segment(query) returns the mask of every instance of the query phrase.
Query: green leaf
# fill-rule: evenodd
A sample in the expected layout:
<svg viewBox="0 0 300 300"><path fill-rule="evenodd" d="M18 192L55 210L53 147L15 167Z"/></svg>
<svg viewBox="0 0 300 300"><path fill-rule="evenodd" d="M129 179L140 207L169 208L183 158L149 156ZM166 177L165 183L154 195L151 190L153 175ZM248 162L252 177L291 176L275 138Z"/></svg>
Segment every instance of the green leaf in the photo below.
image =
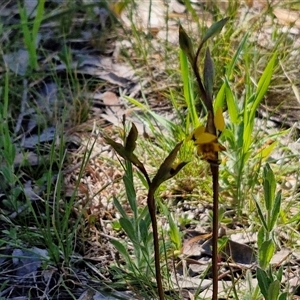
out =
<svg viewBox="0 0 300 300"><path fill-rule="evenodd" d="M127 218L120 218L119 222L123 229L126 233L130 240L135 244L139 244L139 242L136 237L136 233L131 221Z"/></svg>
<svg viewBox="0 0 300 300"><path fill-rule="evenodd" d="M227 18L222 19L219 21L211 25L212 26L208 29L203 37L201 44L203 45L209 38L211 38L221 32L222 29L226 23L229 19L229 17L225 17Z"/></svg>
<svg viewBox="0 0 300 300"><path fill-rule="evenodd" d="M139 226L141 238L142 239L145 246L147 245L147 241L149 233L148 227L147 224L144 219L141 219L139 223Z"/></svg>
<svg viewBox="0 0 300 300"><path fill-rule="evenodd" d="M268 212L269 212L272 210L274 203L275 192L276 184L275 177L273 172L268 163L264 166L263 172L263 176L264 184L263 182L264 190L264 196L265 206Z"/></svg>
<svg viewBox="0 0 300 300"><path fill-rule="evenodd" d="M260 220L266 231L267 229L268 231L268 226L266 220L266 219L260 206L257 200L255 199L256 208L258 213L259 217Z"/></svg>
<svg viewBox="0 0 300 300"><path fill-rule="evenodd" d="M150 107L144 104L133 98L126 96L124 96L125 99L134 105L139 108L144 112L149 114L151 117L170 132L176 131L176 127L175 124L166 118L165 118L159 114L154 112L153 111Z"/></svg>
<svg viewBox="0 0 300 300"><path fill-rule="evenodd" d="M179 41L180 47L186 55L187 56L190 63L193 64L195 57L195 56L192 43L191 40L181 25L179 25Z"/></svg>
<svg viewBox="0 0 300 300"><path fill-rule="evenodd" d="M288 298L288 294L289 293L285 292L283 293L279 296L278 300L287 300Z"/></svg>
<svg viewBox="0 0 300 300"><path fill-rule="evenodd" d="M235 99L234 95L230 86L229 83L228 79L225 76L225 91L226 99L228 110L230 120L233 124L237 124L239 121L239 112L236 100Z"/></svg>
<svg viewBox="0 0 300 300"><path fill-rule="evenodd" d="M261 226L259 230L258 229L257 244L258 249L260 249L263 243L266 239L267 232L265 228L263 227L265 226Z"/></svg>
<svg viewBox="0 0 300 300"><path fill-rule="evenodd" d="M117 209L119 213L120 213L123 218L128 218L128 217L125 211L122 206L118 200L114 195L113 198L114 205Z"/></svg>
<svg viewBox="0 0 300 300"><path fill-rule="evenodd" d="M136 146L136 142L138 135L138 131L134 123L132 123L132 126L130 131L126 139L125 148L129 153L131 153L135 150Z"/></svg>
<svg viewBox="0 0 300 300"><path fill-rule="evenodd" d="M117 250L123 257L126 260L130 259L129 254L126 249L124 245L120 242L116 240L112 240L110 241Z"/></svg>
<svg viewBox="0 0 300 300"><path fill-rule="evenodd" d="M266 269L268 267L271 260L274 254L275 250L275 246L274 242L270 239L268 240L263 242L259 250L259 256L258 254L259 261L259 265L262 269Z"/></svg>
<svg viewBox="0 0 300 300"><path fill-rule="evenodd" d="M250 123L246 123L245 121L244 125L243 140L243 152L246 153L248 152L252 143L252 137L253 127L251 121Z"/></svg>
<svg viewBox="0 0 300 300"><path fill-rule="evenodd" d="M204 65L204 69L203 74L204 84L205 90L210 99L213 99L213 88L215 75L214 64L212 59L211 56L209 48L207 47L205 56Z"/></svg>
<svg viewBox="0 0 300 300"><path fill-rule="evenodd" d="M257 271L256 271L258 283L260 290L263 295L265 299L268 299L268 290L270 282L266 272L263 270L259 268L257 268Z"/></svg>
<svg viewBox="0 0 300 300"><path fill-rule="evenodd" d="M224 81L216 96L214 102L214 107L215 111L218 107L224 107L225 95L225 83Z"/></svg>
<svg viewBox="0 0 300 300"><path fill-rule="evenodd" d="M169 235L170 239L175 246L176 250L181 250L182 242L182 236L180 231L171 214L166 205L164 205L161 201L159 204L163 212L164 216L166 216L168 219L169 224L170 228L169 231Z"/></svg>
<svg viewBox="0 0 300 300"><path fill-rule="evenodd" d="M242 39L231 61L226 70L226 78L228 86L229 84L229 80L231 80L233 76L235 67L237 62L240 55L244 49L244 47L248 38L248 33L246 33ZM226 83L224 81L215 99L215 107L222 107L224 106L225 92ZM227 99L227 105L229 106L228 101ZM232 92L230 88L231 94ZM228 109L229 111L229 107L228 106ZM230 115L230 110L229 113Z"/></svg>
<svg viewBox="0 0 300 300"><path fill-rule="evenodd" d="M272 77L275 64L275 63L277 59L277 52L275 52L272 56L265 69L258 83L255 100L251 108L250 116L250 120L254 120L257 108L260 103L265 95L267 91Z"/></svg>
<svg viewBox="0 0 300 300"><path fill-rule="evenodd" d="M270 232L274 227L277 221L279 213L280 213L281 201L281 191L279 191L276 195L275 199L274 204L271 215L271 219L268 227Z"/></svg>
<svg viewBox="0 0 300 300"><path fill-rule="evenodd" d="M137 173L136 173L141 182L146 189L150 188L149 187L147 180L146 180L144 175L138 170L137 169Z"/></svg>
<svg viewBox="0 0 300 300"><path fill-rule="evenodd" d="M280 282L277 280L273 281L269 286L268 291L268 297L267 299L273 300L277 300L279 295L280 289Z"/></svg>
<svg viewBox="0 0 300 300"><path fill-rule="evenodd" d="M233 74L236 63L237 62L240 55L243 51L247 41L249 33L246 33L242 39L230 63L227 68L226 72L226 76L230 81L232 78Z"/></svg>
<svg viewBox="0 0 300 300"><path fill-rule="evenodd" d="M277 141L276 141L272 143L266 147L265 147L255 155L255 158L258 158L264 161L269 157L274 149L278 143Z"/></svg>
<svg viewBox="0 0 300 300"><path fill-rule="evenodd" d="M283 269L283 268L281 265L276 274L277 281L278 280L280 283L282 281Z"/></svg>
<svg viewBox="0 0 300 300"><path fill-rule="evenodd" d="M131 208L134 214L134 216L135 220L138 216L137 202L135 189L133 179L133 171L131 162L127 161L125 163L125 175L123 176L123 180L125 187L126 195L129 202Z"/></svg>
<svg viewBox="0 0 300 300"><path fill-rule="evenodd" d="M134 184L133 183L132 178L129 177L125 175L123 178L123 182L124 181L127 198L129 202L131 208L134 213L135 217L137 214L137 208L136 193L134 188Z"/></svg>
<svg viewBox="0 0 300 300"><path fill-rule="evenodd" d="M243 149L243 150L243 151L240 151L240 157L243 154L244 149L243 148L244 144L245 127L245 124L243 118L239 124L238 124L236 129L237 133L237 141L236 145L238 146L235 146L239 149ZM245 151L244 153L246 153Z"/></svg>
<svg viewBox="0 0 300 300"><path fill-rule="evenodd" d="M180 51L180 64L181 76L183 84L184 99L188 109L188 115L192 123L192 127L195 128L199 126L199 120L196 108L196 104L193 89L193 81L190 77L190 75L188 65L187 57L182 49Z"/></svg>
<svg viewBox="0 0 300 300"><path fill-rule="evenodd" d="M45 0L40 0L39 2L38 0L38 5L36 11L36 15L33 23L32 32L32 37L34 40L34 44L36 44L36 38L38 34L39 29L43 18L44 12Z"/></svg>

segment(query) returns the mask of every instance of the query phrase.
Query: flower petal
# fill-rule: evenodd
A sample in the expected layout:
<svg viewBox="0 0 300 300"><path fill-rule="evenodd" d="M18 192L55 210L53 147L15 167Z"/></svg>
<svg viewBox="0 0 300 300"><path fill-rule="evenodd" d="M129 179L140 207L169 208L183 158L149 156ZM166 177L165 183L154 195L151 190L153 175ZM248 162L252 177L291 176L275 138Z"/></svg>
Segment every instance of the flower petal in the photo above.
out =
<svg viewBox="0 0 300 300"><path fill-rule="evenodd" d="M214 152L219 152L227 150L226 149L224 146L218 143L213 143L213 148Z"/></svg>
<svg viewBox="0 0 300 300"><path fill-rule="evenodd" d="M205 132L205 128L204 126L200 126L198 127L193 131L192 136L192 140L196 140L200 138L199 137Z"/></svg>
<svg viewBox="0 0 300 300"><path fill-rule="evenodd" d="M216 136L210 133L206 132L203 133L196 138L198 139L195 139L195 145L204 144L208 144L215 141L217 138Z"/></svg>

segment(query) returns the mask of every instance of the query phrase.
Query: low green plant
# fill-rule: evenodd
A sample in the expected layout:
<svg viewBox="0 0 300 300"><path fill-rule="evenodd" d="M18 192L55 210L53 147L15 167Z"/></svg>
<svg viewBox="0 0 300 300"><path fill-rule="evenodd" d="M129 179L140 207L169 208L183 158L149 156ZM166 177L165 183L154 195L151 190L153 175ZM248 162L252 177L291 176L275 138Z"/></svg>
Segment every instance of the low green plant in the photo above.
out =
<svg viewBox="0 0 300 300"><path fill-rule="evenodd" d="M287 292L283 292L281 287L283 271L283 267L281 266L278 270L274 271L271 267L266 270L264 270L260 268L257 269L257 277L258 283L261 293L264 297L264 299L269 300L284 300L288 299L288 294Z"/></svg>
<svg viewBox="0 0 300 300"><path fill-rule="evenodd" d="M18 178L15 171L14 163L16 155L16 148L14 144L11 130L9 124L10 117L9 112L9 74L7 69L5 76L5 82L4 86L0 90L0 96L2 100L0 103L0 131L1 167L0 175L1 177L0 183L1 191L6 194L6 199L3 200L3 204L7 207L8 211L12 211L16 212L20 204L18 201L18 197L21 193L21 189L18 184Z"/></svg>
<svg viewBox="0 0 300 300"><path fill-rule="evenodd" d="M257 167L261 159L265 161L269 156L276 145L276 141L257 151L257 137L254 131L254 123L258 107L266 94L270 83L278 56L276 51L272 54L255 88L248 70L250 69L249 62L250 58L248 54L247 44L248 34L246 34L239 45L235 54L227 68L224 82L219 91L216 97L216 106L223 106L226 102L229 120L227 127L222 136L228 143L228 158L223 178L228 189L232 190L234 203L237 207L238 214L240 215L245 204L246 195L251 191L256 183L254 178L250 181L246 179L248 173L258 173ZM247 66L245 76L245 86L246 84L244 99L239 102L237 101L238 97L232 89L230 85L230 79L234 74L236 64L242 53L247 53L244 58Z"/></svg>
<svg viewBox="0 0 300 300"><path fill-rule="evenodd" d="M125 173L123 177L123 182L125 187L126 195L131 211L125 210L122 204L118 198L114 196L114 204L121 216L118 221L120 226L128 238L128 241L124 242L124 243L117 240L112 240L111 242L115 247L117 249L125 263L119 265L124 271L122 280L127 280L133 284L134 284L134 279L139 280L139 285L143 286L145 282L149 283L149 278L154 278L153 243L153 239L151 231L149 229L151 222L150 215L147 207L143 208L139 208L133 178L133 171L132 164L126 160L123 165Z"/></svg>
<svg viewBox="0 0 300 300"><path fill-rule="evenodd" d="M273 172L269 164L266 164L263 169L263 188L264 192L263 205L261 205L259 199L255 199L258 215L261 225L261 227L258 232L258 238L257 242L258 250L258 258L257 279L260 290L266 300L283 300L287 299L287 292L283 292L281 289L281 285L283 270L282 266L277 270L269 264L274 255L276 248L276 240L275 229L280 215L281 203L281 197L282 199L281 191L276 192L276 180Z"/></svg>
<svg viewBox="0 0 300 300"><path fill-rule="evenodd" d="M19 6L19 11L21 19L21 27L23 34L24 42L26 46L29 56L29 64L32 70L38 69L38 60L37 51L38 35L39 29L43 20L45 0L39 0L36 9L36 14L31 24L30 20L30 16L29 16L25 6L22 6L20 2L18 2Z"/></svg>
<svg viewBox="0 0 300 300"><path fill-rule="evenodd" d="M156 219L156 207L155 194L161 184L167 180L175 176L186 164L186 162L175 163L176 157L181 147L182 142L178 143L162 163L151 180L144 165L134 153L136 146L136 141L138 136L138 132L136 127L133 123L130 131L126 137L123 145L114 141L108 137L105 137L106 142L113 147L116 152L127 161L136 167L144 178L143 182L148 186L147 207L151 221L152 229L154 255L155 275L157 286L157 291L159 299L161 300L165 299L160 263L161 257L157 220ZM139 236L142 232L144 240L143 243L148 241L148 233L145 220L136 222L134 222L135 228L133 227L131 222L123 212L122 218L119 222L129 236L129 237L135 244L140 241ZM125 181L129 187L127 196L130 196L132 209L135 214L135 219L137 219L136 201L132 201L135 199L133 186L126 176ZM128 260L128 253L120 243L116 245L125 254ZM120 210L121 207L116 200L115 202ZM137 248L139 254L141 249ZM136 229L136 233L132 232ZM129 179L132 178L130 174Z"/></svg>
<svg viewBox="0 0 300 300"><path fill-rule="evenodd" d="M166 216L168 221L169 227L167 231L167 234L169 238L171 243L171 247L170 247L172 251L171 255L175 257L176 257L181 253L182 247L182 233L174 217L169 210L167 206L162 203L162 201L159 201L159 206L161 209L164 216Z"/></svg>
<svg viewBox="0 0 300 300"><path fill-rule="evenodd" d="M213 184L213 245L212 249L213 281L213 299L217 299L218 291L218 232L219 228L218 215L218 207L219 167L218 152L225 150L223 146L218 143L218 133L223 131L225 126L221 107L214 111L213 106L214 67L209 48L206 49L202 79L199 72L198 59L202 49L207 40L219 33L227 21L227 19L223 19L210 27L205 34L196 52L194 52L191 40L182 27L179 28L179 33L180 47L190 63L197 81L200 95L207 112L206 126L198 126L194 131L191 137L197 149L197 153L210 164ZM112 146L116 152L126 160L134 164L143 175L147 183L148 189L147 205L151 219L153 234L156 277L159 299L165 299L160 268L160 257L158 231L156 217L156 203L154 197L155 193L160 185L165 181L178 173L186 163L184 162L174 165L175 158L183 142L176 145L159 168L155 176L150 180L149 176L143 164L133 152L136 148L137 130L133 123L129 133L125 140L124 145L117 143L106 136L106 142ZM170 227L171 239L177 253L180 246L181 248L181 237L175 224L165 206L161 205L170 223ZM123 218L119 221L132 242L137 238L132 232L136 229L139 235L139 228L132 227L130 222L123 213ZM121 244L117 244L121 251L128 257L124 248L121 248ZM117 202L114 203L121 209ZM129 100L135 102L133 98Z"/></svg>

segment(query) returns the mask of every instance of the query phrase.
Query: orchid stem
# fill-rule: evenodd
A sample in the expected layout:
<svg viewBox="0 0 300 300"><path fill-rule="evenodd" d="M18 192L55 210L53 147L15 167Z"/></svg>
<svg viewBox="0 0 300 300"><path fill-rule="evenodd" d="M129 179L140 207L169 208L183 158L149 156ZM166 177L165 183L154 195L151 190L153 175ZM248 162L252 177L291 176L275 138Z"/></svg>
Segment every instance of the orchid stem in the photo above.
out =
<svg viewBox="0 0 300 300"><path fill-rule="evenodd" d="M156 216L156 208L154 196L154 191L155 189L150 186L149 189L147 201L149 211L151 219L153 233L154 249L155 266L156 278L158 292L159 300L163 300L165 299L164 294L160 265L159 245L158 232Z"/></svg>
<svg viewBox="0 0 300 300"><path fill-rule="evenodd" d="M211 164L211 169L213 180L213 223L212 244L212 266L213 288L213 295L212 300L217 300L218 298L218 243L218 237L219 227L218 212L219 208L218 207L219 179L219 166L217 165Z"/></svg>

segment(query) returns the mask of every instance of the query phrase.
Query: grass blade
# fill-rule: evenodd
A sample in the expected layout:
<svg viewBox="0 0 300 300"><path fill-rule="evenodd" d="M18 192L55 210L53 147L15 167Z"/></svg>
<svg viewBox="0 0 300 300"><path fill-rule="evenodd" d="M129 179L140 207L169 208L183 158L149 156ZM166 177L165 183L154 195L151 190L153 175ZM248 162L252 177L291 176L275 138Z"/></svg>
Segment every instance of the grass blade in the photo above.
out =
<svg viewBox="0 0 300 300"><path fill-rule="evenodd" d="M225 77L225 91L226 99L228 110L230 120L233 124L237 124L239 121L239 112L237 104L235 100L235 98L228 81L227 77Z"/></svg>
<svg viewBox="0 0 300 300"><path fill-rule="evenodd" d="M256 95L254 102L251 109L250 118L250 122L254 119L257 108L260 103L265 95L268 89L271 79L273 75L274 66L277 59L277 52L275 52L272 56L265 69L258 83Z"/></svg>
<svg viewBox="0 0 300 300"><path fill-rule="evenodd" d="M195 99L193 93L192 80L191 80L189 71L188 62L187 58L183 50L180 50L180 61L181 75L183 83L184 98L187 106L188 108L188 118L191 122L194 129L195 128L199 126L198 113L197 115Z"/></svg>
<svg viewBox="0 0 300 300"><path fill-rule="evenodd" d="M268 228L269 226L269 231L273 230L274 227L277 221L279 213L280 213L281 201L281 191L279 191L276 196L275 198L274 205L272 210L270 222Z"/></svg>

